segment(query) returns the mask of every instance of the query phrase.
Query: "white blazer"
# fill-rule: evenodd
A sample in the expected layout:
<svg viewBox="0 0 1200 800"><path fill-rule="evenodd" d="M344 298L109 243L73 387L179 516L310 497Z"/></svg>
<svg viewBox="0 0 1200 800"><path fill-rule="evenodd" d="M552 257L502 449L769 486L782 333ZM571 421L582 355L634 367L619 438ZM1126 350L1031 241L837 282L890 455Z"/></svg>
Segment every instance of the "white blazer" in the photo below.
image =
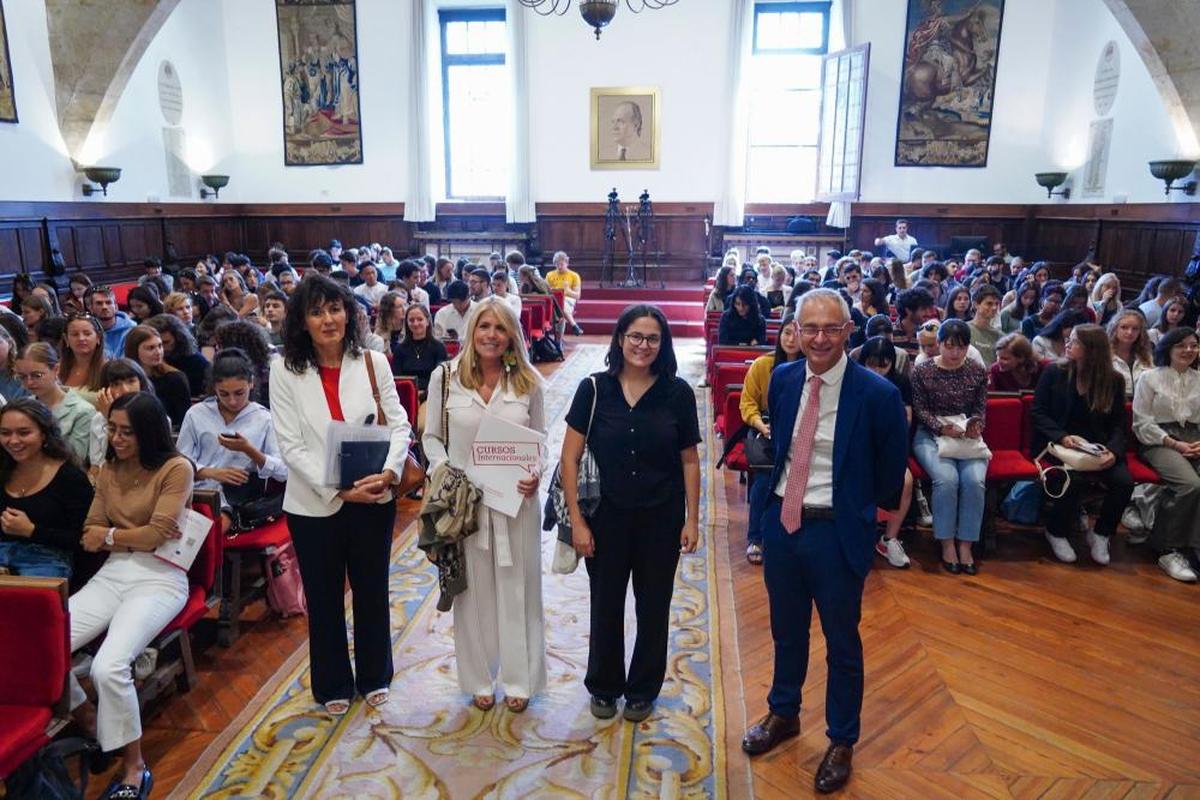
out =
<svg viewBox="0 0 1200 800"><path fill-rule="evenodd" d="M300 376L286 369L283 357L272 360L270 373L271 413L282 458L289 470L283 506L285 512L314 517L333 516L341 507L343 502L337 495L339 490L324 485L328 428L332 420L318 371L314 366ZM339 382L339 398L345 421L359 424L376 411L364 358L372 358L380 392L380 403L388 421L391 442L385 465L400 477L411 440L410 422L398 398L390 367L383 354L364 349L360 358L344 355ZM382 502L393 502L390 494Z"/></svg>

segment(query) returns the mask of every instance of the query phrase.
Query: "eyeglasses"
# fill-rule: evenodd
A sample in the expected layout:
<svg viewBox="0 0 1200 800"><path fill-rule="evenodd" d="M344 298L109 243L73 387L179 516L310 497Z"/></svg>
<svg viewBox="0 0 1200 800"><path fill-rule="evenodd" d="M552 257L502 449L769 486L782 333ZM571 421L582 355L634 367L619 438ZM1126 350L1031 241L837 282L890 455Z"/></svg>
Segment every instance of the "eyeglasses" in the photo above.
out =
<svg viewBox="0 0 1200 800"><path fill-rule="evenodd" d="M109 437L114 437L118 436L125 437L130 437L134 435L132 427L126 426L117 426L110 423L104 427Z"/></svg>
<svg viewBox="0 0 1200 800"><path fill-rule="evenodd" d="M662 337L659 335L644 335L637 332L624 334L623 339L629 344L635 347L645 346L651 349L656 349L662 344Z"/></svg>
<svg viewBox="0 0 1200 800"><path fill-rule="evenodd" d="M819 334L823 334L828 338L834 338L843 333L846 328L846 324L838 325L833 325L819 326L811 325L802 325L798 328L800 333L803 337L811 339L816 338Z"/></svg>
<svg viewBox="0 0 1200 800"><path fill-rule="evenodd" d="M68 323L79 320L93 321L97 319L92 314L85 312L72 312L67 314L65 318Z"/></svg>

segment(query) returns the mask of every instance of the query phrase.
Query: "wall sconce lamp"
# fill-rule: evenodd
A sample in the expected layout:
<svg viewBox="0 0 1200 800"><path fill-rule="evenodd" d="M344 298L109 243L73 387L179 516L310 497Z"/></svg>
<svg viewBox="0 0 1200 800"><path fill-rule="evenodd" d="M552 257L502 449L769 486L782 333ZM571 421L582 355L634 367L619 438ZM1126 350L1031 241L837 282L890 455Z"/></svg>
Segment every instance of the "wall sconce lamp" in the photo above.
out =
<svg viewBox="0 0 1200 800"><path fill-rule="evenodd" d="M205 199L211 194L215 199L219 199L219 190L228 185L230 179L228 175L205 175L201 177L201 182L209 189L200 188L200 196ZM211 193L208 189L212 190Z"/></svg>
<svg viewBox="0 0 1200 800"><path fill-rule="evenodd" d="M1187 195L1192 196L1196 194L1197 184L1195 180L1179 186L1173 186L1174 181L1184 178L1192 174L1196 168L1197 162L1193 160L1160 160L1149 162L1149 168L1153 177L1163 180L1165 185L1164 194L1168 196L1171 190L1183 191Z"/></svg>
<svg viewBox="0 0 1200 800"><path fill-rule="evenodd" d="M1062 196L1064 200L1069 199L1070 195L1070 188L1068 187L1058 191L1054 191L1055 188L1063 184L1067 178L1067 173L1063 172L1044 172L1035 174L1035 179L1038 184L1047 190L1047 198L1057 195Z"/></svg>
<svg viewBox="0 0 1200 800"><path fill-rule="evenodd" d="M119 180L122 170L118 168L93 166L84 168L83 173L90 183L83 183L82 192L84 196L89 197L98 192L107 197L107 186Z"/></svg>

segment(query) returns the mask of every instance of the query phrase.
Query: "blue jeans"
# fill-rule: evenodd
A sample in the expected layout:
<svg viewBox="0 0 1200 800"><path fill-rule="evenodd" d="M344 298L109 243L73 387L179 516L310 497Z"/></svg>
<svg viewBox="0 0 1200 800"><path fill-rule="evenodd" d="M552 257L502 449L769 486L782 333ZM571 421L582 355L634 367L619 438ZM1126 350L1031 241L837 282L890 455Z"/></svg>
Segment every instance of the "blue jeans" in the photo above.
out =
<svg viewBox="0 0 1200 800"><path fill-rule="evenodd" d="M763 516L772 492L771 471L750 471L749 476L749 504L747 534L747 544L763 544Z"/></svg>
<svg viewBox="0 0 1200 800"><path fill-rule="evenodd" d="M968 542L979 541L985 501L985 483L988 461L984 459L959 460L941 458L938 454L936 438L923 427L916 434L912 449L917 460L931 479L933 490L931 502L935 538L940 540L955 539Z"/></svg>
<svg viewBox="0 0 1200 800"><path fill-rule="evenodd" d="M71 559L65 552L33 542L5 540L0 542L0 567L5 567L13 573L21 576L69 578L71 573Z"/></svg>

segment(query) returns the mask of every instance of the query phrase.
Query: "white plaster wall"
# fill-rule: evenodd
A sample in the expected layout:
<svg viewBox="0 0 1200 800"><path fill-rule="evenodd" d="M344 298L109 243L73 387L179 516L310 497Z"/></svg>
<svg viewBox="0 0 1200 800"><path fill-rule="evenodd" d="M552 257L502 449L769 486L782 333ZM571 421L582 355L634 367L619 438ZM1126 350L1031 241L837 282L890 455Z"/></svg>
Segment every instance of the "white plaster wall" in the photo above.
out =
<svg viewBox="0 0 1200 800"><path fill-rule="evenodd" d="M408 72L405 48L408 37L406 0L359 0L357 7L358 56L361 76L360 91L364 163L357 165L285 167L284 163L281 94L275 4L269 0L223 0L225 45L231 106L229 113L237 155L229 189L236 187L236 199L245 202L403 202L407 177L405 136Z"/></svg>
<svg viewBox="0 0 1200 800"><path fill-rule="evenodd" d="M1053 76L1053 89L1045 98L1041 148L1045 155L1037 171L1066 171L1072 173L1073 203L1117 202L1122 196L1130 202L1164 202L1163 183L1150 175L1147 161L1180 157L1200 158L1195 146L1195 135L1191 130L1176 131L1146 67L1134 47L1103 0L1056 0L1055 39L1048 75ZM1115 103L1107 116L1113 118L1113 130L1104 197L1095 198L1081 197L1090 123L1097 118L1093 101L1094 72L1104 45L1112 39L1120 46L1121 77ZM1171 202L1182 202L1194 200L1174 191ZM1033 186L1045 199L1044 191Z"/></svg>

